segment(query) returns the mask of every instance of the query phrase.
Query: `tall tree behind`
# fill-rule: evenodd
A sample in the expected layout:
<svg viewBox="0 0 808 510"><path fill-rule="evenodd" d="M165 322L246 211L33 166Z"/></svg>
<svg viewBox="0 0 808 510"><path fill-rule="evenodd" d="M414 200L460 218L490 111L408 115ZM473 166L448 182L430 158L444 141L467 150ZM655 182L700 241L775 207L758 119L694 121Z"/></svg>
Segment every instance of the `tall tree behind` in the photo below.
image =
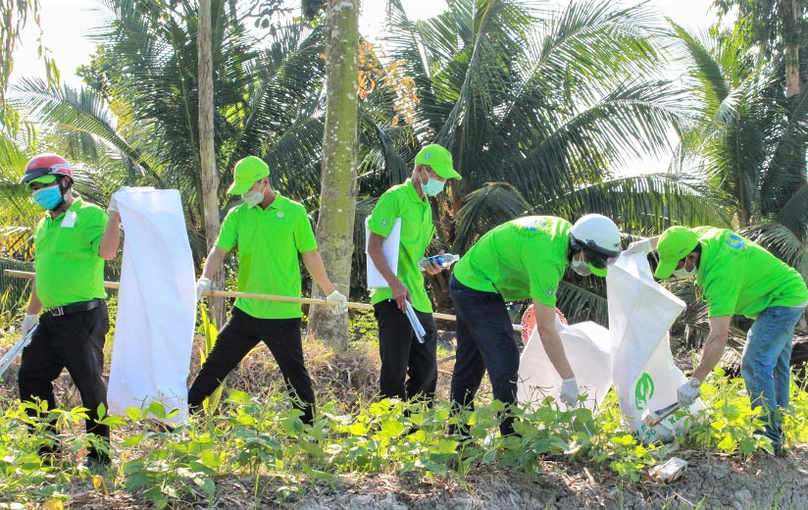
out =
<svg viewBox="0 0 808 510"><path fill-rule="evenodd" d="M805 78L808 73L808 43L805 35L808 30L808 0L715 0L720 17L714 29L719 31L723 21L721 17L730 13L738 15L731 30L745 49L754 47L782 78L782 90L781 94L788 118L793 124L800 115L804 104L801 100ZM806 170L805 145L796 145L790 149L792 153L789 159L791 181L789 186L795 195L808 181Z"/></svg>
<svg viewBox="0 0 808 510"><path fill-rule="evenodd" d="M205 234L208 251L213 245L218 235L220 227L218 196L219 181L216 169L216 155L214 143L214 115L212 37L212 17L211 0L199 0L197 45L198 49L199 101L198 121L199 135L200 174ZM213 317L219 326L224 322L224 304L222 298L211 300ZM223 273L221 270L216 278L220 285L223 280Z"/></svg>
<svg viewBox="0 0 808 510"><path fill-rule="evenodd" d="M328 0L326 15L326 44L325 51L327 92L321 182L321 201L316 233L324 263L330 278L340 292L347 294L350 286L351 260L357 189L355 152L357 136L358 43L359 39L358 26L359 0ZM310 315L308 335L325 340L337 348L344 349L347 345L347 315L335 316L322 307L313 307ZM317 289L314 296L322 296L322 289Z"/></svg>

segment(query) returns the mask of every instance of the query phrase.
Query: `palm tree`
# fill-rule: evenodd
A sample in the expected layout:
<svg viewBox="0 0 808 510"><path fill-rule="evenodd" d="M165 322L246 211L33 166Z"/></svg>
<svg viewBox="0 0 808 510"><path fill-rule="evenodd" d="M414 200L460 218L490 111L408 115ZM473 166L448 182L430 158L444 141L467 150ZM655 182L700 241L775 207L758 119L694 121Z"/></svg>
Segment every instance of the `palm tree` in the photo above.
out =
<svg viewBox="0 0 808 510"><path fill-rule="evenodd" d="M389 0L390 58L406 61L419 99L412 137L415 141L406 152L384 151L391 168L400 167L400 160L409 162L420 144L435 141L451 149L463 181L453 183L446 203L437 204L440 244L462 252L490 227L523 214L551 214L574 219L588 211L611 215L626 231L659 231L673 222L710 221L721 211L711 202L717 195L698 183L670 173L619 178L611 168L627 154L658 153L666 144L666 131L681 118L680 96L670 84L654 77L664 65L662 49L656 45L661 32L645 7L618 8L603 2L575 1L559 11L541 10L541 1L451 0L448 11L427 21L413 22L406 15L399 0ZM606 311L602 289L569 277L559 305L575 320L589 315L605 323Z"/></svg>
<svg viewBox="0 0 808 510"><path fill-rule="evenodd" d="M27 80L12 90L14 104L48 128L56 139L69 144L71 159L88 162L100 176L104 195L101 202L122 183L178 188L184 200L192 249L198 262L207 250L203 228L202 190L199 153L196 6L183 2L168 5L117 0L111 4L111 19L98 29L99 51L82 73L92 86L80 91L47 86L43 81ZM212 19L215 147L220 180L218 194L220 217L230 207L232 198L223 193L231 180L233 163L249 154L263 157L269 164L274 185L295 199L308 200L319 192L319 172L317 167L322 145L322 44L319 30L299 21L272 29L261 44L245 32L238 14L230 11L231 2L213 2L212 10L223 14Z"/></svg>
<svg viewBox="0 0 808 510"><path fill-rule="evenodd" d="M804 90L796 97L787 99L782 83L782 75L763 64L735 40L727 37L701 39L674 24L674 30L688 58L695 113L690 122L683 125L680 171L704 175L710 185L732 199L733 224L747 236L765 246L808 279L808 201L808 188L805 175L794 171L805 166L804 148L808 142L808 93Z"/></svg>
<svg viewBox="0 0 808 510"><path fill-rule="evenodd" d="M0 209L0 290L0 312L13 309L22 310L23 306L14 306L28 297L28 281L7 277L4 272L5 268L31 270L33 264L21 263L32 259L32 246L29 240L31 230L39 219L42 211L33 204L26 189L18 184L26 164L36 143L32 129L12 129L16 126L0 124L0 199L4 205ZM17 128L26 126L17 124Z"/></svg>

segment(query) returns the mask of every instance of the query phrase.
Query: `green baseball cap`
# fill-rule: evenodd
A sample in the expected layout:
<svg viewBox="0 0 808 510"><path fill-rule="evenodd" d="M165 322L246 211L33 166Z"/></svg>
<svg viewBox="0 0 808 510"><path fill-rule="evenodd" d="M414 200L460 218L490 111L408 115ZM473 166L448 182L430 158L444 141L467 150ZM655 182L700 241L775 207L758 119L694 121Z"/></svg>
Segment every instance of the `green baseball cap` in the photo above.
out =
<svg viewBox="0 0 808 510"><path fill-rule="evenodd" d="M460 180L462 179L461 175L453 169L452 162L452 155L447 149L437 144L429 144L421 149L415 157L415 163L425 165L431 167L434 172L439 176L445 179L450 179L452 178Z"/></svg>
<svg viewBox="0 0 808 510"><path fill-rule="evenodd" d="M56 179L56 175L44 175L37 178L30 180L26 184L29 189L33 183L37 183L48 184L53 183Z"/></svg>
<svg viewBox="0 0 808 510"><path fill-rule="evenodd" d="M679 226L674 226L666 230L660 238L657 245L657 249L659 256L659 263L654 273L656 278L662 279L669 278L674 272L679 261L684 258L695 249L698 244L698 237L694 232L687 228Z"/></svg>
<svg viewBox="0 0 808 510"><path fill-rule="evenodd" d="M238 161L235 166L233 182L227 191L228 194L235 195L240 195L244 194L259 180L269 175L269 166L261 159L254 156L248 156Z"/></svg>

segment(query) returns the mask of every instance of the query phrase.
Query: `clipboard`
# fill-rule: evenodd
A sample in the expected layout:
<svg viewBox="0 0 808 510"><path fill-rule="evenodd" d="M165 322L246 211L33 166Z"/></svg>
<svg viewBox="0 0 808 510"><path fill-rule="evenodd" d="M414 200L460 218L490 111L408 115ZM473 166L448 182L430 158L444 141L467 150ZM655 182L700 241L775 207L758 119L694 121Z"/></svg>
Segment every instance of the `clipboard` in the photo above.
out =
<svg viewBox="0 0 808 510"><path fill-rule="evenodd" d="M396 218L392 230L382 243L382 249L389 266L397 276L397 271L400 239L401 235L401 218ZM369 217L365 219L366 249L367 285L368 289L382 288L389 287L388 283L376 267L367 251L371 231L368 228Z"/></svg>

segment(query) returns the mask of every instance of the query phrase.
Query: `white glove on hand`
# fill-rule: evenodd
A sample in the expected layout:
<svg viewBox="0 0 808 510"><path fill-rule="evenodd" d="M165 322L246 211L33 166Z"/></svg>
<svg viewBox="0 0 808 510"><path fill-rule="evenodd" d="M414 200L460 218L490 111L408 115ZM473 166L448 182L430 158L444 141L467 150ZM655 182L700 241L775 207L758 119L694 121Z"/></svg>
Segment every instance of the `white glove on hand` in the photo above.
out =
<svg viewBox="0 0 808 510"><path fill-rule="evenodd" d="M693 404L700 393L700 387L701 381L697 378L693 377L687 382L677 389L677 398L678 402L681 407L688 407Z"/></svg>
<svg viewBox="0 0 808 510"><path fill-rule="evenodd" d="M573 407L577 404L579 395L579 390L576 379L577 378L573 377L568 379L564 379L561 386L560 399L567 407Z"/></svg>
<svg viewBox="0 0 808 510"><path fill-rule="evenodd" d="M38 314L26 314L21 327L21 332L22 338L27 338L32 329L38 324L39 320Z"/></svg>
<svg viewBox="0 0 808 510"><path fill-rule="evenodd" d="M109 213L114 212L119 212L118 209L117 202L113 194L110 198L109 202L108 209L107 209Z"/></svg>
<svg viewBox="0 0 808 510"><path fill-rule="evenodd" d="M624 253L628 254L632 254L641 253L646 255L652 252L653 250L650 239L643 239L630 243Z"/></svg>
<svg viewBox="0 0 808 510"><path fill-rule="evenodd" d="M334 314L337 315L347 312L347 305L348 301L346 296L335 290L325 299L329 302L337 303L337 305L331 307Z"/></svg>
<svg viewBox="0 0 808 510"><path fill-rule="evenodd" d="M195 284L196 300L197 304L202 299L203 293L211 288L211 279L204 277L200 277Z"/></svg>

